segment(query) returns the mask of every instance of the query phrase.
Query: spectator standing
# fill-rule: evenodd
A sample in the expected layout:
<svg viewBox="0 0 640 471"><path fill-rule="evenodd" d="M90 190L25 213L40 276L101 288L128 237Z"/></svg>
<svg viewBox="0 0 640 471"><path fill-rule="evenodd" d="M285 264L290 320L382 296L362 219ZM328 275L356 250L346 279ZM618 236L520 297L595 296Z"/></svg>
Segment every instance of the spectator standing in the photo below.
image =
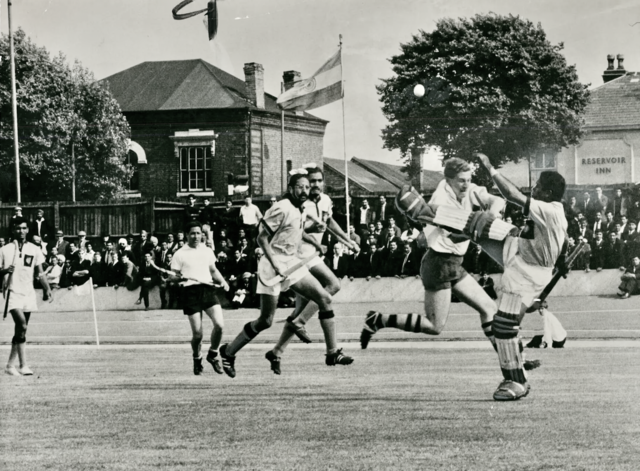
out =
<svg viewBox="0 0 640 471"><path fill-rule="evenodd" d="M402 261L402 254L399 249L398 244L395 240L391 240L388 247L385 251L384 259L385 258L383 270L383 276L387 277L391 277L395 276L400 273Z"/></svg>
<svg viewBox="0 0 640 471"><path fill-rule="evenodd" d="M605 234L607 234L615 230L615 221L613 213L611 211L607 211L606 216L606 218L602 226L602 229Z"/></svg>
<svg viewBox="0 0 640 471"><path fill-rule="evenodd" d="M89 268L89 274L93 284L93 288L97 288L106 286L108 277L107 272L107 268L103 261L102 257L101 252L95 252L93 256L93 261Z"/></svg>
<svg viewBox="0 0 640 471"><path fill-rule="evenodd" d="M86 231L82 230L81 229L78 233L78 238L76 244L76 245L79 249L84 249L88 240L87 241Z"/></svg>
<svg viewBox="0 0 640 471"><path fill-rule="evenodd" d="M237 221L239 217L237 208L233 208L233 202L228 198L225 203L225 207L222 212L219 218L221 223L221 229L225 229L228 235L230 233L235 233L237 229Z"/></svg>
<svg viewBox="0 0 640 471"><path fill-rule="evenodd" d="M372 208L370 207L367 199L363 199L360 207L357 213L357 223L361 232L367 228L369 224L375 222L375 214Z"/></svg>
<svg viewBox="0 0 640 471"><path fill-rule="evenodd" d="M386 197L380 194L377 206L375 210L375 215L374 219L377 221L387 221L391 215L391 211L387 204Z"/></svg>
<svg viewBox="0 0 640 471"><path fill-rule="evenodd" d="M338 279L342 279L343 277L348 275L349 271L349 257L345 253L343 243L337 242L333 247L333 252L329 258L325 257L325 264L328 265L331 270L336 276Z"/></svg>
<svg viewBox="0 0 640 471"><path fill-rule="evenodd" d="M379 237L377 242L379 247L389 250L391 246L391 243L395 242L397 248L398 247L403 244L402 239L398 236L396 236L396 232L394 227L389 226L386 231L383 237Z"/></svg>
<svg viewBox="0 0 640 471"><path fill-rule="evenodd" d="M241 226L245 231L246 235L253 241L257 235L257 231L258 225L263 216L258 207L252 203L252 198L248 195L244 200L244 204L239 210Z"/></svg>
<svg viewBox="0 0 640 471"><path fill-rule="evenodd" d="M602 187L596 187L595 207L597 212L600 212L602 216L607 212L609 204L609 200L607 196L603 194Z"/></svg>
<svg viewBox="0 0 640 471"><path fill-rule="evenodd" d="M30 223L29 232L30 235L33 239L33 236L38 235L46 244L50 241L53 236L53 231L48 221L44 217L44 210L39 207L36 211L36 216L35 220Z"/></svg>
<svg viewBox="0 0 640 471"><path fill-rule="evenodd" d="M196 205L196 198L193 194L189 194L187 198L188 200L184 210L183 217L183 225L185 229L190 222L199 220L200 214L200 209Z"/></svg>
<svg viewBox="0 0 640 471"><path fill-rule="evenodd" d="M591 243L591 253L590 268L595 269L599 272L604 268L607 254L606 248L606 244L604 240L602 230L595 231L595 237Z"/></svg>
<svg viewBox="0 0 640 471"><path fill-rule="evenodd" d="M614 232L610 232L607 237L607 241L605 259L605 263L604 268L608 269L619 268L624 269L624 258L623 251L624 247L622 241L618 238Z"/></svg>
<svg viewBox="0 0 640 471"><path fill-rule="evenodd" d="M576 197L572 195L569 199L569 201L565 206L565 212L567 220L570 220L576 217L580 211L580 209L577 203Z"/></svg>
<svg viewBox="0 0 640 471"><path fill-rule="evenodd" d="M203 200L203 206L200 211L200 222L204 224L208 224L210 228L214 233L219 227L219 219L217 214L211 203L210 197L205 197Z"/></svg>
<svg viewBox="0 0 640 471"><path fill-rule="evenodd" d="M58 254L65 255L66 259L68 257L69 247L68 249L69 243L64 239L64 235L63 231L59 230L55 232L56 239L53 245L57 250Z"/></svg>
<svg viewBox="0 0 640 471"><path fill-rule="evenodd" d="M585 191L583 195L583 199L580 206L580 210L590 224L593 222L595 217L596 207L595 201L591 198L589 192Z"/></svg>
<svg viewBox="0 0 640 471"><path fill-rule="evenodd" d="M399 277L403 278L411 276L419 276L421 257L414 253L410 244L405 244L403 248L402 262L400 266L400 270L398 274Z"/></svg>
<svg viewBox="0 0 640 471"><path fill-rule="evenodd" d="M625 215L626 217L629 207L629 202L627 198L622 194L622 190L619 188L615 190L615 195L612 201L611 208L612 214L613 212L614 217L619 217Z"/></svg>
<svg viewBox="0 0 640 471"><path fill-rule="evenodd" d="M138 269L138 273L140 288L140 293L136 304L139 304L144 301L145 310L148 310L150 305L149 298L149 293L152 288L159 283L158 272L152 265L154 256L150 251L144 254L144 259Z"/></svg>
<svg viewBox="0 0 640 471"><path fill-rule="evenodd" d="M349 239L355 243L359 246L361 245L361 238L356 232L355 227L352 223L349 226Z"/></svg>

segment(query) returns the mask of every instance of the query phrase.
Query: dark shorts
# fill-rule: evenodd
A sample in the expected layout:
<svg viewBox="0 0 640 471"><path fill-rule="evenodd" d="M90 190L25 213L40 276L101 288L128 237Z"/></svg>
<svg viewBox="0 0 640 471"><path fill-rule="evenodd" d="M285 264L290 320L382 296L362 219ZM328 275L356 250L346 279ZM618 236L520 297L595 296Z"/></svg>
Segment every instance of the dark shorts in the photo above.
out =
<svg viewBox="0 0 640 471"><path fill-rule="evenodd" d="M463 256L438 252L428 249L421 262L420 272L423 285L426 290L435 291L449 289L468 274L462 266Z"/></svg>
<svg viewBox="0 0 640 471"><path fill-rule="evenodd" d="M220 303L215 293L215 288L205 285L200 284L198 285L192 285L184 287L182 291L183 313L186 315L191 315L205 310L215 305L219 305Z"/></svg>

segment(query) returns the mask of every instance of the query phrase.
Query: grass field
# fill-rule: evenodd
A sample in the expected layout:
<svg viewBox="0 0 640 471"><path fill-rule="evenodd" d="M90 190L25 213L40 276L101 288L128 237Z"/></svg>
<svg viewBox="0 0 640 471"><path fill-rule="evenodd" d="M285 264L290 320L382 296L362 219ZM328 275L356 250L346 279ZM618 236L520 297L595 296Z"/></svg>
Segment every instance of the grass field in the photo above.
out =
<svg viewBox="0 0 640 471"><path fill-rule="evenodd" d="M239 353L236 379L216 375L208 365L204 376L192 376L189 345L105 346L30 346L30 358L37 375L30 377L2 376L0 444L2 448L1 469L10 471L51 469L68 470L245 469L268 470L382 469L573 470L638 470L640 461L640 348L631 341L608 341L595 346L536 351L528 356L541 358L544 366L531 375L532 393L525 399L512 403L497 403L490 399L500 377L494 352L485 344L470 342L373 343L368 351L358 351L356 343L346 344L357 360L349 367L325 367L321 345L293 346L283 360L283 376L273 376L264 357L265 345L251 346ZM2 346L0 356L6 356L9 347Z"/></svg>

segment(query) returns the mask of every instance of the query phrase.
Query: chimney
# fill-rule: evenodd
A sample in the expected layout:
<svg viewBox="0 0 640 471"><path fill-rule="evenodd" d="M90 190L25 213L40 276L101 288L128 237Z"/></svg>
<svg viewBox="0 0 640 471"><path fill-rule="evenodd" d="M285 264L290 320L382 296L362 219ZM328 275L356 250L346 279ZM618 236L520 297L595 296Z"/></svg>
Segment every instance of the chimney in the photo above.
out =
<svg viewBox="0 0 640 471"><path fill-rule="evenodd" d="M604 82L605 83L618 78L625 75L626 71L623 64L624 57L621 53L617 55L618 65L617 69L614 68L614 55L610 54L607 57L608 64L607 68L604 72L602 77Z"/></svg>
<svg viewBox="0 0 640 471"><path fill-rule="evenodd" d="M301 80L301 76L300 72L291 70L292 71L287 71L283 72L284 91L285 90L286 91L293 87L294 83L295 82Z"/></svg>
<svg viewBox="0 0 640 471"><path fill-rule="evenodd" d="M250 102L259 109L265 109L264 86L264 70L262 65L257 63L246 63L244 66L245 81L247 92L247 96Z"/></svg>

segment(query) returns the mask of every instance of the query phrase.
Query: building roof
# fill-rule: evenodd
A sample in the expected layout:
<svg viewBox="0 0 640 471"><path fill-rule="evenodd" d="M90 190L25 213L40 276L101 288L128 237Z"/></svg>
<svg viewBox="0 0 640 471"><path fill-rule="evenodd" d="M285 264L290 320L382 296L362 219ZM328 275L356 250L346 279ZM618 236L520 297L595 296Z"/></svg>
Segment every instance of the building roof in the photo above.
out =
<svg viewBox="0 0 640 471"><path fill-rule="evenodd" d="M407 174L402 171L402 166L389 164L371 160L367 160L354 157L353 162L391 183L399 189L408 182ZM428 170L423 170L424 185L423 192L429 192L434 190L439 182L443 179L443 172Z"/></svg>
<svg viewBox="0 0 640 471"><path fill-rule="evenodd" d="M604 128L623 127L640 128L640 74L636 72L628 72L627 74L603 84L591 91L591 100L585 111L585 126L590 127Z"/></svg>
<svg viewBox="0 0 640 471"><path fill-rule="evenodd" d="M356 164L353 159L347 163L349 176L350 185L355 184L355 188L351 187L350 190L356 193L360 191L375 193L397 193L398 187L370 172L363 167ZM345 168L343 159L335 159L324 157L324 166L329 168L344 177Z"/></svg>
<svg viewBox="0 0 640 471"><path fill-rule="evenodd" d="M105 78L99 82L109 84L110 91L118 102L123 112L179 110L198 109L218 109L241 108L258 109L249 101L244 81L200 59L167 61L145 62ZM265 110L280 113L275 96L265 93ZM320 120L320 118L304 113L306 117Z"/></svg>
<svg viewBox="0 0 640 471"><path fill-rule="evenodd" d="M396 193L402 186L408 182L406 175L402 170L402 166L394 165L353 157L348 163L349 180L357 185L361 191L365 191L373 193ZM434 171L423 170L425 185L423 191L428 193L434 190L438 182L443 179L443 173ZM324 164L339 174L344 176L344 160L340 159L333 159L325 157Z"/></svg>

